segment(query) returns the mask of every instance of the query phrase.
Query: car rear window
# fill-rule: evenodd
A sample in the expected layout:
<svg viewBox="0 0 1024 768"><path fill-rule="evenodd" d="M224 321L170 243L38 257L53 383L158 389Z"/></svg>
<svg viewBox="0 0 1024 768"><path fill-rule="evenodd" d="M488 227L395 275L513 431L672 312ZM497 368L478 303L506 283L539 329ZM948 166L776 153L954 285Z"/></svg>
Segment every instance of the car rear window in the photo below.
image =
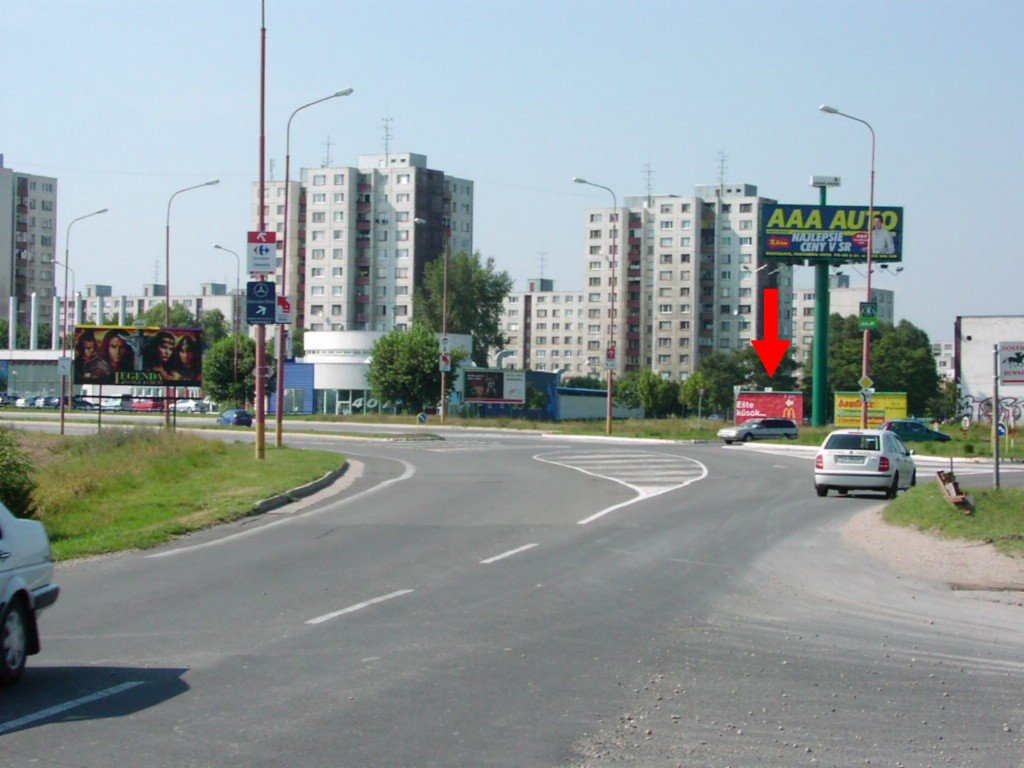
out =
<svg viewBox="0 0 1024 768"><path fill-rule="evenodd" d="M832 450L852 450L879 451L879 441L878 436L871 435L839 434L830 436L825 445L825 449Z"/></svg>

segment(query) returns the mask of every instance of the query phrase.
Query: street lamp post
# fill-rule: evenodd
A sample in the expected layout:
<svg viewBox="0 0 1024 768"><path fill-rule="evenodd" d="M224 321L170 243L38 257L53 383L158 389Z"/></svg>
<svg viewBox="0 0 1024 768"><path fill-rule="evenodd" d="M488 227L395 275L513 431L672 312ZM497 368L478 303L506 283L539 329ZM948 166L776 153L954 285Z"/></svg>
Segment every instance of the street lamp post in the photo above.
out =
<svg viewBox="0 0 1024 768"><path fill-rule="evenodd" d="M858 122L867 127L871 135L871 156L869 198L869 209L865 230L867 237L867 260L866 301L870 302L872 298L871 283L873 256L873 240L872 233L874 213L874 203L876 136L873 127L865 120L842 112L835 108L827 105L820 105L819 110L828 114L834 114ZM870 358L870 329L865 328L863 334L862 373L862 380L868 377ZM865 430L867 426L868 410L868 402L865 395L862 400L861 428Z"/></svg>
<svg viewBox="0 0 1024 768"><path fill-rule="evenodd" d="M175 197L181 193L207 186L219 185L219 179L181 189L173 193L168 200L166 217L165 234L165 326L169 327L171 322L170 240L170 223L171 205ZM171 418L170 401L165 399L165 427L170 430L171 424ZM170 391L172 400L174 393L173 387Z"/></svg>
<svg viewBox="0 0 1024 768"><path fill-rule="evenodd" d="M617 242L613 236L608 256L610 274L609 295L609 314L608 347L606 351L607 388L606 399L606 434L610 435L612 431L612 398L613 376L615 365L615 332L616 294L615 253ZM613 201L613 215L618 216L617 198L613 190L608 187L588 181L579 177L573 177L572 182L597 187L605 190L611 194ZM610 227L610 233L617 231L616 226ZM620 224L617 220L610 224ZM652 334L654 319L652 314Z"/></svg>
<svg viewBox="0 0 1024 768"><path fill-rule="evenodd" d="M448 304L447 296L448 280L449 242L442 232L443 283L442 294L442 346L441 350L442 354L447 354L447 326ZM447 408L447 372L441 365L441 386L439 412L440 422L443 426L446 422ZM415 218L413 223L419 226L426 225L427 221L422 218Z"/></svg>
<svg viewBox="0 0 1024 768"><path fill-rule="evenodd" d="M286 146L285 189L281 276L282 294L288 296L287 280L287 262L290 180L290 133L292 120L302 110L331 99L348 96L355 91L350 87L303 105L293 111L287 123L286 134ZM278 448L282 447L284 391L284 376L285 348L288 324L281 324L278 329L278 351L275 402L275 444Z"/></svg>
<svg viewBox="0 0 1024 768"><path fill-rule="evenodd" d="M236 288L233 299L232 306L232 321L234 340L233 375L233 383L237 389L238 373L239 335L240 334L239 323L240 269L240 259L239 254L218 244L214 244L213 248L227 252L233 255L236 261Z"/></svg>
<svg viewBox="0 0 1024 768"><path fill-rule="evenodd" d="M68 280L70 248L69 247L70 233L72 225L86 218L105 213L109 210L105 208L77 218L70 222L66 230L65 244L64 279L63 308L64 317L63 322L62 355L62 360L66 360L68 344ZM65 434L65 402L68 392L68 379L66 370L62 369L61 382L60 415L60 435ZM61 364L66 365L66 361Z"/></svg>

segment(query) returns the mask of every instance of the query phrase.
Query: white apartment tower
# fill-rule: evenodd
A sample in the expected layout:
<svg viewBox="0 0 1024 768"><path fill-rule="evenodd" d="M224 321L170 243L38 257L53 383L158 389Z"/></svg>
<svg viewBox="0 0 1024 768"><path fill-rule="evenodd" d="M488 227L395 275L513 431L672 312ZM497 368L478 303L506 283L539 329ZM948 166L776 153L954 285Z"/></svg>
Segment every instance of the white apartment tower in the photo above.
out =
<svg viewBox="0 0 1024 768"><path fill-rule="evenodd" d="M410 153L359 156L357 167L302 168L299 179L290 182L287 236L287 294L292 304L292 327L313 331L385 331L410 324L414 316L413 297L427 263L442 256L446 250L473 252L473 182L427 168L427 156ZM267 229L278 232L278 272L275 278L280 292L284 223L285 182L270 181L266 183L264 206ZM258 183L253 193L254 229L259 228Z"/></svg>
<svg viewBox="0 0 1024 768"><path fill-rule="evenodd" d="M3 167L3 156L0 154L0 305L5 318L9 299L13 296L17 301L17 325L27 327L30 320L31 298L35 293L37 301L37 315L41 325L48 325L52 322L55 287L54 262L56 251L57 199L57 179L19 172Z"/></svg>
<svg viewBox="0 0 1024 768"><path fill-rule="evenodd" d="M587 355L586 372L600 375L605 366L605 350L614 339L616 371L620 374L648 368L669 379L686 380L707 353L743 349L763 334L763 292L767 287L779 290L779 338L789 338L792 330L792 267L760 263L759 223L761 206L770 201L758 196L756 187L748 184L698 185L693 196L661 195L625 198L622 209L597 208L586 211L586 262L584 298L585 318L583 340Z"/></svg>
<svg viewBox="0 0 1024 768"><path fill-rule="evenodd" d="M582 291L555 291L553 280L539 278L528 280L527 291L510 293L504 300L502 319L502 329L508 339L506 350L510 355L500 363L503 368L526 369L551 372L562 370L567 376L587 374L586 357L583 342L583 329L586 322Z"/></svg>

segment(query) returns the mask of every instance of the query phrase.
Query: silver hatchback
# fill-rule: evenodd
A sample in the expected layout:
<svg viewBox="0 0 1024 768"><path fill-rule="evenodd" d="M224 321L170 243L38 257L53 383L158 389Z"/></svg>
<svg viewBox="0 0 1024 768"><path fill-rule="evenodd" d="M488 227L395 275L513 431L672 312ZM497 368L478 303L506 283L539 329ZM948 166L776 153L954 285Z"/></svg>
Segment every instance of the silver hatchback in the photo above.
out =
<svg viewBox="0 0 1024 768"><path fill-rule="evenodd" d="M818 497L825 497L832 488L842 495L851 490L870 490L883 492L887 498L895 498L899 489L906 489L916 484L916 465L911 453L893 431L845 429L831 432L818 451L815 462L814 483Z"/></svg>
<svg viewBox="0 0 1024 768"><path fill-rule="evenodd" d="M774 418L755 418L738 425L721 429L716 433L727 445L738 441L747 442L759 439L781 438L796 439L798 432L797 424L790 419Z"/></svg>

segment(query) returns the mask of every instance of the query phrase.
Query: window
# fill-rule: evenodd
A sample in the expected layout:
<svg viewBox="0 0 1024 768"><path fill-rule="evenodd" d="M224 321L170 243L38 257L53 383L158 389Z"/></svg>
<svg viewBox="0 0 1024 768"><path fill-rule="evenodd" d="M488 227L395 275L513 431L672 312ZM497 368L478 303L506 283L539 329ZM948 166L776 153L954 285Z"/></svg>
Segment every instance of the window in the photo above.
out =
<svg viewBox="0 0 1024 768"><path fill-rule="evenodd" d="M314 230L311 234L311 241L323 241L325 238L325 231L321 230Z"/></svg>
<svg viewBox="0 0 1024 768"><path fill-rule="evenodd" d="M596 276L588 278L588 285L594 287L601 285L601 278Z"/></svg>
<svg viewBox="0 0 1024 768"><path fill-rule="evenodd" d="M407 193L400 193L396 195L396 203L405 203L410 202L410 195Z"/></svg>
<svg viewBox="0 0 1024 768"><path fill-rule="evenodd" d="M680 245L684 247L689 247L691 244L691 239L688 235L680 238Z"/></svg>
<svg viewBox="0 0 1024 768"><path fill-rule="evenodd" d="M742 246L747 246L752 245L752 237L739 237L739 244Z"/></svg>
<svg viewBox="0 0 1024 768"><path fill-rule="evenodd" d="M665 230L672 229L674 226L674 222L670 220L662 220L660 223L660 229Z"/></svg>
<svg viewBox="0 0 1024 768"><path fill-rule="evenodd" d="M344 193L337 192L333 194L333 201L336 205L344 202L345 197Z"/></svg>
<svg viewBox="0 0 1024 768"><path fill-rule="evenodd" d="M311 296L324 296L324 286L314 286L310 288Z"/></svg>
<svg viewBox="0 0 1024 768"><path fill-rule="evenodd" d="M673 238L669 237L663 237L659 239L659 247L671 247L673 243Z"/></svg>
<svg viewBox="0 0 1024 768"><path fill-rule="evenodd" d="M588 301L593 302L599 302L601 299L601 294L596 292L588 294Z"/></svg>
<svg viewBox="0 0 1024 768"><path fill-rule="evenodd" d="M409 222L409 211L402 211L400 212L396 212L396 222Z"/></svg>
<svg viewBox="0 0 1024 768"><path fill-rule="evenodd" d="M589 248L589 255L599 255L601 252L601 247L598 245L591 245Z"/></svg>
<svg viewBox="0 0 1024 768"><path fill-rule="evenodd" d="M658 309L659 313L672 313L672 304L659 304Z"/></svg>
<svg viewBox="0 0 1024 768"><path fill-rule="evenodd" d="M312 260L321 260L325 258L325 249L321 248L312 249Z"/></svg>
<svg viewBox="0 0 1024 768"><path fill-rule="evenodd" d="M312 186L321 186L325 185L326 181L326 175L322 174L317 174L313 176Z"/></svg>
<svg viewBox="0 0 1024 768"><path fill-rule="evenodd" d="M671 264L673 260L672 254L662 254L660 257L660 264Z"/></svg>
<svg viewBox="0 0 1024 768"><path fill-rule="evenodd" d="M325 271L323 267L315 267L310 269L310 273L312 278L320 278L324 277Z"/></svg>
<svg viewBox="0 0 1024 768"><path fill-rule="evenodd" d="M687 230L692 229L692 220L683 220L680 224L681 229Z"/></svg>
<svg viewBox="0 0 1024 768"><path fill-rule="evenodd" d="M589 219L591 223L598 223L602 222L602 214L596 213L590 215Z"/></svg>
<svg viewBox="0 0 1024 768"><path fill-rule="evenodd" d="M411 178L410 174L398 174L396 178L397 184L409 184Z"/></svg>
<svg viewBox="0 0 1024 768"><path fill-rule="evenodd" d="M672 279L673 273L671 270L663 270L659 272L658 279L661 281L669 281Z"/></svg>
<svg viewBox="0 0 1024 768"><path fill-rule="evenodd" d="M752 203L740 203L739 209L741 213L748 213L752 212Z"/></svg>
<svg viewBox="0 0 1024 768"><path fill-rule="evenodd" d="M589 230L589 239L600 239L602 236L602 230L598 229L594 230Z"/></svg>
<svg viewBox="0 0 1024 768"><path fill-rule="evenodd" d="M388 232L385 230L379 230L377 233L377 238L376 238L378 242L383 242L388 240Z"/></svg>
<svg viewBox="0 0 1024 768"><path fill-rule="evenodd" d="M752 229L752 221L748 219L742 221L741 219L739 229L742 230L748 230Z"/></svg>
<svg viewBox="0 0 1024 768"><path fill-rule="evenodd" d="M314 223L321 223L325 222L326 217L326 213L322 211L317 212L313 212L311 220Z"/></svg>
<svg viewBox="0 0 1024 768"><path fill-rule="evenodd" d="M679 313L686 314L690 313L691 309L690 304L679 304Z"/></svg>
<svg viewBox="0 0 1024 768"><path fill-rule="evenodd" d="M315 193L312 197L312 202L315 204L326 204L326 193Z"/></svg>
<svg viewBox="0 0 1024 768"><path fill-rule="evenodd" d="M334 297L340 297L344 296L344 286L337 285L332 286L331 295Z"/></svg>
<svg viewBox="0 0 1024 768"><path fill-rule="evenodd" d="M337 229L332 231L332 239L336 241L344 239L344 234L343 230Z"/></svg>
<svg viewBox="0 0 1024 768"><path fill-rule="evenodd" d="M408 278L409 274L409 268L405 267L397 267L395 270L395 278Z"/></svg>
<svg viewBox="0 0 1024 768"><path fill-rule="evenodd" d="M667 213L671 213L672 206L669 204L662 204L660 207L660 213L666 214Z"/></svg>
<svg viewBox="0 0 1024 768"><path fill-rule="evenodd" d="M407 241L409 238L409 231L405 230L399 230L396 234L396 239L399 241Z"/></svg>
<svg viewBox="0 0 1024 768"><path fill-rule="evenodd" d="M332 251L332 259L339 259L343 258L343 248L333 248Z"/></svg>

